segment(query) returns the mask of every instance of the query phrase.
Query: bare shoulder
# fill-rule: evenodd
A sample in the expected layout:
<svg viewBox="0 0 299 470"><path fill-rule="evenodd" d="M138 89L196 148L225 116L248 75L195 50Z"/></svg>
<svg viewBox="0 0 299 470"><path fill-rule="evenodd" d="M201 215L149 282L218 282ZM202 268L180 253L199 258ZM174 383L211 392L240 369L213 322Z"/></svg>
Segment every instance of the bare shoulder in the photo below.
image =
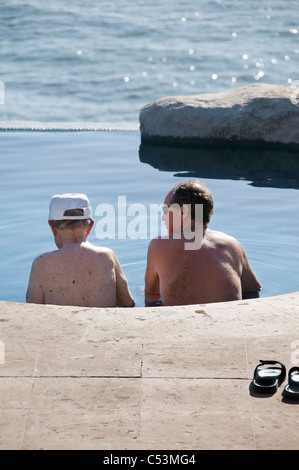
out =
<svg viewBox="0 0 299 470"><path fill-rule="evenodd" d="M88 243L86 246L88 249L111 260L115 258L116 256L113 250L107 247L101 246L91 245L93 244Z"/></svg>
<svg viewBox="0 0 299 470"><path fill-rule="evenodd" d="M151 253L159 252L161 250L165 250L168 245L169 247L169 237L167 236L158 236L160 237L156 237L151 240L148 247L148 251Z"/></svg>
<svg viewBox="0 0 299 470"><path fill-rule="evenodd" d="M43 253L36 257L33 261L33 265L41 267L42 266L47 262L52 259L56 257L59 252L59 250L55 250L55 251Z"/></svg>
<svg viewBox="0 0 299 470"><path fill-rule="evenodd" d="M112 249L105 247L97 247L97 251L102 261L109 264L115 268L119 270L121 270L121 268L119 260L116 254Z"/></svg>
<svg viewBox="0 0 299 470"><path fill-rule="evenodd" d="M160 245L163 239L162 237L156 237L152 239L151 239L149 243L149 247L153 247L154 248Z"/></svg>
<svg viewBox="0 0 299 470"><path fill-rule="evenodd" d="M216 248L220 249L224 249L230 252L235 255L239 256L243 256L245 252L241 244L237 239L232 236L220 231L208 230L206 236L207 234L207 243L212 244Z"/></svg>
<svg viewBox="0 0 299 470"><path fill-rule="evenodd" d="M232 236L226 233L209 229L206 233L207 239L216 243L222 244L241 246L238 240Z"/></svg>
<svg viewBox="0 0 299 470"><path fill-rule="evenodd" d="M43 276L43 273L46 271L48 266L51 265L51 261L57 256L58 249L57 251L49 252L42 254L41 254L34 259L32 263L31 270L31 276L35 278L40 278L40 280Z"/></svg>

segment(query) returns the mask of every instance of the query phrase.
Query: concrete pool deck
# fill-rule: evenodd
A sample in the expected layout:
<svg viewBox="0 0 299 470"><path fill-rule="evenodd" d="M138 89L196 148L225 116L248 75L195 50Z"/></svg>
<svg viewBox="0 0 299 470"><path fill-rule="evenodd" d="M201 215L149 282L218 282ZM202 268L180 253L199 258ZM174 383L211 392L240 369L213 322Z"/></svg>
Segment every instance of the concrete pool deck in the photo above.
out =
<svg viewBox="0 0 299 470"><path fill-rule="evenodd" d="M287 369L299 363L299 292L287 295L225 303L176 307L113 309L96 309L0 302L0 393L1 399L0 422L0 449L15 450L59 449L76 450L84 449L173 450L197 449L212 450L260 450L299 449L299 402L286 402L281 395L287 379L274 395L256 396L249 391L254 369L261 359L272 359L284 362Z"/></svg>

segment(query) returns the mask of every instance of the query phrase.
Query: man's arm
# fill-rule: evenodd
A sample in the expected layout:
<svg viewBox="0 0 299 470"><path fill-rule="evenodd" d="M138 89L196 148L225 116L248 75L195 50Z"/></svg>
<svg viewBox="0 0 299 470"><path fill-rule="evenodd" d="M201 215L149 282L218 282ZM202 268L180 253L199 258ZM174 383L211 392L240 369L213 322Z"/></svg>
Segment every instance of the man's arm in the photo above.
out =
<svg viewBox="0 0 299 470"><path fill-rule="evenodd" d="M145 305L148 306L153 303L158 303L161 301L160 286L159 278L158 274L156 270L155 259L155 250L156 240L152 240L149 245L148 249L147 260L147 264L145 278Z"/></svg>
<svg viewBox="0 0 299 470"><path fill-rule="evenodd" d="M134 307L135 303L130 291L126 277L118 260L117 256L113 252L113 257L116 279L116 303L118 307Z"/></svg>
<svg viewBox="0 0 299 470"><path fill-rule="evenodd" d="M30 276L27 290L26 295L26 302L29 303L44 304L44 293L42 285L41 276L41 258L36 258L32 264Z"/></svg>
<svg viewBox="0 0 299 470"><path fill-rule="evenodd" d="M250 265L244 250L242 247L243 262L243 266L241 278L242 294L242 298L245 299L256 298L260 296L260 292L262 288L260 283L254 273Z"/></svg>

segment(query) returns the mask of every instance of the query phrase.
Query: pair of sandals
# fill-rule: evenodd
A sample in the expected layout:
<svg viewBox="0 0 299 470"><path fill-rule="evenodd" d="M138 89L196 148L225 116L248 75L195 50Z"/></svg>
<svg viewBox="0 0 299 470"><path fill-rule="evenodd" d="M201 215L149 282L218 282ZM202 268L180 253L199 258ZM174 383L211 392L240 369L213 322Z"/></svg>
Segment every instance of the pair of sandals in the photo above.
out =
<svg viewBox="0 0 299 470"><path fill-rule="evenodd" d="M286 368L283 363L276 361L260 360L260 362L255 369L252 383L252 387L255 392L261 393L272 394L276 392L278 388L284 381L286 377ZM282 393L283 397L299 401L299 367L295 366L290 369L288 373L288 384L284 388Z"/></svg>

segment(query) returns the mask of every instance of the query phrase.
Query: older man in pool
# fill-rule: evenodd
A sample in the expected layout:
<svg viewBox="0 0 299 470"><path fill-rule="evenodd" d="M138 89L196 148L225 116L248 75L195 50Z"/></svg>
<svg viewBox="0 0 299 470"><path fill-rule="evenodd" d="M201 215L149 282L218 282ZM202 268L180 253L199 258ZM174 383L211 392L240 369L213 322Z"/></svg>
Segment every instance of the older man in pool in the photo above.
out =
<svg viewBox="0 0 299 470"><path fill-rule="evenodd" d="M214 203L211 193L204 184L196 180L189 180L178 183L167 195L165 199L163 221L164 219L169 236L155 238L149 243L145 283L145 302L146 306L159 305L180 305L232 301L247 298L259 297L261 286L250 266L245 251L238 241L230 236L221 232L211 230L207 227L213 212Z"/></svg>
<svg viewBox="0 0 299 470"><path fill-rule="evenodd" d="M33 262L26 297L26 301L30 303L83 306L88 307L134 307L134 301L129 289L127 280L116 256L112 250L106 248L94 246L86 240L93 226L91 206L86 194L69 194L56 195L51 198L49 208L49 224L52 230L58 250L40 255Z"/></svg>

